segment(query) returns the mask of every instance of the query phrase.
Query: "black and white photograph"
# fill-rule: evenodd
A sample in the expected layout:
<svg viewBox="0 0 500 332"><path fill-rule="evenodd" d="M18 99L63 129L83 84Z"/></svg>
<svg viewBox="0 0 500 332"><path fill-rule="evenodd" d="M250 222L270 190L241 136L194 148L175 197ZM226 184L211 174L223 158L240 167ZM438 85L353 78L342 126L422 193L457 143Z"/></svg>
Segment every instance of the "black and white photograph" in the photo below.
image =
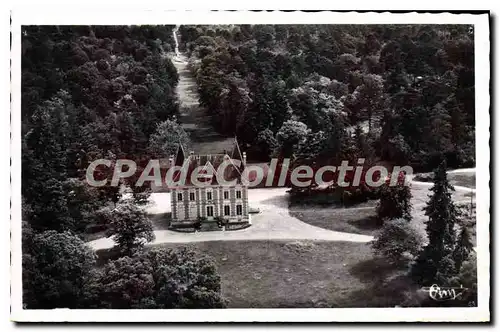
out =
<svg viewBox="0 0 500 332"><path fill-rule="evenodd" d="M11 320L22 322L132 322L360 322L423 321L488 322L490 318L490 50L489 13L382 13L218 11L183 12L179 11L68 12L40 14L29 10L12 12L11 123Z"/></svg>

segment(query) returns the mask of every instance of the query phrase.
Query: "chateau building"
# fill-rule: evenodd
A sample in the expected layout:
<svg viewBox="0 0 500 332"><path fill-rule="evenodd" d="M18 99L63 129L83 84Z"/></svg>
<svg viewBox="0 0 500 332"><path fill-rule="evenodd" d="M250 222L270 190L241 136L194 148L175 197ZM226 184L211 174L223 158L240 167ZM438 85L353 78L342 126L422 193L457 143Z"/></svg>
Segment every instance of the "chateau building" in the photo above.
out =
<svg viewBox="0 0 500 332"><path fill-rule="evenodd" d="M186 175L182 184L171 189L171 200L172 222L176 224L195 221L204 218L208 220L214 220L219 217L228 223L239 223L249 222L248 192L248 186L242 182L242 173L246 164L246 154L241 152L236 139L231 153L198 155L191 151L187 156L183 146L179 146L176 156L172 156L170 160L171 165L180 166ZM199 181L203 181L203 186L192 184L192 173L198 168ZM216 173L222 165L223 168L223 179L231 184L219 183ZM174 182L178 182L181 171L173 177ZM203 179L203 173L214 175Z"/></svg>

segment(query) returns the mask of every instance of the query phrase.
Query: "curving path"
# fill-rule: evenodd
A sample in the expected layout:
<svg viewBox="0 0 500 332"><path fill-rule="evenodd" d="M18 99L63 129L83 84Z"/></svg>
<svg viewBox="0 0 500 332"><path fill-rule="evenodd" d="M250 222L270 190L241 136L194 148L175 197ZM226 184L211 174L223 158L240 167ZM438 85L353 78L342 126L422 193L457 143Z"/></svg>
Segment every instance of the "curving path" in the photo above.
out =
<svg viewBox="0 0 500 332"><path fill-rule="evenodd" d="M270 188L262 189L249 189L249 200L254 208L259 208L261 212L257 214L251 215L252 226L243 230L222 232L222 231L191 233L182 233L166 230L155 231L156 240L149 245L165 243L180 243L214 241L263 240L314 240L333 241L370 242L374 237L365 235L332 231L310 225L290 215L288 205L287 188ZM150 214L158 214L170 212L170 193L153 193L150 198L150 203L145 210ZM115 244L111 238L102 238L88 243L94 250L110 248ZM426 205L426 200L415 198L415 194L413 205L416 223L423 213L421 208ZM472 189L463 187L466 189L458 188L454 198L456 203L470 203L470 198L462 197L460 191L469 191ZM412 190L428 193L428 182L412 182ZM373 209L373 207L362 207L357 209Z"/></svg>
<svg viewBox="0 0 500 332"><path fill-rule="evenodd" d="M249 200L254 208L259 208L261 212L252 216L252 226L244 230L221 232L180 233L167 230L155 231L156 240L148 245L164 243L181 243L210 241L267 240L312 240L335 241L368 242L372 240L372 236L332 231L307 224L290 215L288 208L287 188L268 188L264 189L249 189ZM170 193L153 193L150 198L150 203L145 210L150 214L158 214L170 212ZM110 248L115 244L111 238L102 238L88 243L94 250ZM412 182L412 190L423 191L427 196L429 183L423 182ZM413 205L415 213L422 214L421 209L425 204L426 199L415 198ZM470 202L469 198L458 196L455 202ZM456 191L471 191L471 188L458 187ZM473 170L457 170L451 172L473 172ZM357 209L373 209L370 207L362 207Z"/></svg>
<svg viewBox="0 0 500 332"><path fill-rule="evenodd" d="M461 168L463 169L459 169L451 170L447 172L448 174L463 173L474 173L476 172L476 168Z"/></svg>
<svg viewBox="0 0 500 332"><path fill-rule="evenodd" d="M462 169L458 169L447 171L448 174L472 173L476 173L476 168L464 168ZM409 175L410 180L412 181L412 185L418 185L431 187L433 184L432 182L414 181L413 179L414 175ZM455 190L458 191L466 191L474 193L476 192L476 189L463 186L458 186L454 185Z"/></svg>
<svg viewBox="0 0 500 332"><path fill-rule="evenodd" d="M179 50L179 44L177 36L177 33L179 29L179 25L176 25L172 32L175 43L175 49L174 51L176 56L178 56L180 55Z"/></svg>
<svg viewBox="0 0 500 332"><path fill-rule="evenodd" d="M469 187L453 185L453 186L455 189L455 191L466 191L474 193L476 192L476 189L474 188L469 188ZM433 186L433 183L431 182L413 181L412 182L413 185L417 185L431 187Z"/></svg>
<svg viewBox="0 0 500 332"><path fill-rule="evenodd" d="M267 189L255 189L249 190L249 200L254 208L259 208L261 212L251 216L252 226L242 230L221 232L223 231L191 233L182 233L166 230L155 231L156 240L148 245L164 243L179 243L230 240L236 241L241 240L312 240L335 241L366 242L372 241L373 237L364 235L331 231L304 223L298 219L289 215L288 206L287 188L271 188ZM152 202L146 209L151 214L170 212L170 193L157 193L152 195ZM94 250L110 248L115 244L111 238L101 238L88 243Z"/></svg>
<svg viewBox="0 0 500 332"><path fill-rule="evenodd" d="M445 172L449 174L471 173L476 173L476 169L474 168L458 168L460 169L456 169L449 171ZM408 175L408 177L411 181L412 185L416 185L423 186L432 187L434 183L430 182L418 181L413 180L414 174L410 174L412 175ZM455 190L462 191L466 191L475 193L477 189L461 186L456 186L454 185Z"/></svg>
<svg viewBox="0 0 500 332"><path fill-rule="evenodd" d="M173 64L179 75L179 79L176 90L180 103L179 108L179 120L183 128L190 136L193 150L200 154L222 153L224 151L231 151L234 143L234 138L222 136L214 130L211 117L199 103L199 97L198 90L195 78L189 67L189 60L187 56L179 51L178 30L178 25L173 31L173 35L175 42L175 54L170 54Z"/></svg>

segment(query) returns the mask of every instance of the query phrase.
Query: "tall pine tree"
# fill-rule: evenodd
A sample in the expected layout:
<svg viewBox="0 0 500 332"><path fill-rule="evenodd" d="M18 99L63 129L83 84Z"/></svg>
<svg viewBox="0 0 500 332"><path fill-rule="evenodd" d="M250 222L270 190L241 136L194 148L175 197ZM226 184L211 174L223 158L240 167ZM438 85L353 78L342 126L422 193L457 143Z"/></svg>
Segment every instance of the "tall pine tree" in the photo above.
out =
<svg viewBox="0 0 500 332"><path fill-rule="evenodd" d="M30 205L29 223L36 229L48 229L63 230L72 229L72 223L67 205L67 196L63 186L66 179L66 154L61 142L63 123L66 118L54 110L52 101L47 101L35 111L32 117L32 128L25 136L23 141L22 194L26 204Z"/></svg>
<svg viewBox="0 0 500 332"><path fill-rule="evenodd" d="M455 189L449 183L447 178L445 161L444 160L434 172L434 186L430 189L433 193L425 209L425 215L429 217L426 226L426 230L428 237L428 243L412 267L411 273L415 281L423 285L429 285L433 283L446 284L455 272L455 262L453 258L453 254L456 236L455 231L455 225L457 221L457 210L452 200L451 193Z"/></svg>

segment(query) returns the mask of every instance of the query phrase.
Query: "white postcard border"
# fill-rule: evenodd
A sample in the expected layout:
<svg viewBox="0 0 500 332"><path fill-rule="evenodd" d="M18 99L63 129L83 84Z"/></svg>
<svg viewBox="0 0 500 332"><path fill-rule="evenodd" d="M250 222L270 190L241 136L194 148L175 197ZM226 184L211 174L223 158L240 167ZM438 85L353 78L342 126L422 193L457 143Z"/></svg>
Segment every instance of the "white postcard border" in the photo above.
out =
<svg viewBox="0 0 500 332"><path fill-rule="evenodd" d="M295 12L255 12L243 11L231 12L140 10L128 10L98 11L85 9L77 10L36 8L36 10L12 11L12 45L11 58L12 62L11 143L11 256L11 319L15 321L120 322L253 322L342 322L433 321L488 321L490 317L490 257L489 248L490 194L489 181L490 145L490 101L489 90L490 70L489 61L490 47L489 40L490 36L488 15L409 13L402 14L382 13L346 13L324 12L311 13ZM49 24L54 25L101 24L110 25L133 24L258 24L425 24L474 24L475 30L476 128L476 188L478 279L478 308L388 308L292 309L216 309L194 310L77 310L64 309L42 310L26 310L22 308L21 247L21 104L21 25Z"/></svg>

